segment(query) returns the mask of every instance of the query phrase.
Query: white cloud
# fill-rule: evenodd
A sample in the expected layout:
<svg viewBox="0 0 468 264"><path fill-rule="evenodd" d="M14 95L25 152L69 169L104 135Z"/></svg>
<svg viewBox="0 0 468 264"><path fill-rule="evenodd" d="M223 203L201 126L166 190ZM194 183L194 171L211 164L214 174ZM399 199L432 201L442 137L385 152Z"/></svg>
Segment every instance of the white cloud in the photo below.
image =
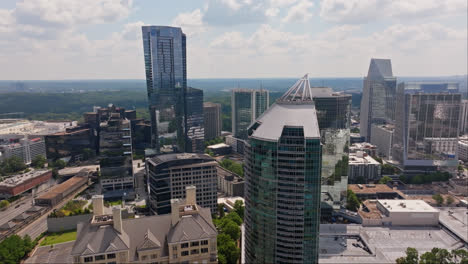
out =
<svg viewBox="0 0 468 264"><path fill-rule="evenodd" d="M191 36L201 33L206 31L206 27L203 22L203 14L200 9L195 9L194 11L185 13L182 13L176 16L172 22L172 25L180 27L182 27L185 33Z"/></svg>
<svg viewBox="0 0 468 264"><path fill-rule="evenodd" d="M312 13L310 9L314 6L314 4L308 0L301 0L300 2L293 6L289 9L287 14L286 17L284 17L282 21L286 23L291 22L305 22L309 20L312 16Z"/></svg>
<svg viewBox="0 0 468 264"><path fill-rule="evenodd" d="M279 8L275 7L270 7L272 8L268 8L265 12L265 15L268 17L275 17L279 14L280 10Z"/></svg>
<svg viewBox="0 0 468 264"><path fill-rule="evenodd" d="M320 16L327 21L339 23L365 23L384 18L396 18L411 19L423 17L431 17L444 16L456 14L466 14L467 7L467 0L378 0L322 0L321 5Z"/></svg>
<svg viewBox="0 0 468 264"><path fill-rule="evenodd" d="M271 6L278 7L290 6L291 5L297 2L299 0L271 0L269 1L271 5Z"/></svg>

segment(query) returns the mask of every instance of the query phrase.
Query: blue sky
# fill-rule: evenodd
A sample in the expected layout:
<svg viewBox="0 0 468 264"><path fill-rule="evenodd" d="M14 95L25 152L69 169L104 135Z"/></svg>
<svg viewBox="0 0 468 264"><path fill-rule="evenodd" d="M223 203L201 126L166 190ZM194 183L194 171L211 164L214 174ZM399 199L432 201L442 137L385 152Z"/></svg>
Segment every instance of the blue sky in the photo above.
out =
<svg viewBox="0 0 468 264"><path fill-rule="evenodd" d="M144 79L141 32L141 25L166 25L181 26L188 37L188 78L222 78L299 77L306 73L313 77L357 77L366 75L370 58L391 58L394 74L398 76L433 76L467 74L467 0L217 0L0 0L0 79L7 80L70 79Z"/></svg>

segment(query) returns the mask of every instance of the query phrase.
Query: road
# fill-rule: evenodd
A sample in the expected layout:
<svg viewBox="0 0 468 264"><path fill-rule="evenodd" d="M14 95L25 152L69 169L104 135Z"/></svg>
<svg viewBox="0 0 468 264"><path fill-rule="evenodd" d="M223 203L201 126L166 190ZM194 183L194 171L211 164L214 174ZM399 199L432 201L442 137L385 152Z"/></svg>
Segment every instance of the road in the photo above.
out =
<svg viewBox="0 0 468 264"><path fill-rule="evenodd" d="M30 239L34 239L42 233L47 231L47 216L48 216L50 211L49 211L24 228L18 232L16 233L22 237L23 237L27 234L32 238ZM86 185L85 185L79 189L65 199L53 208L52 209L52 210L61 208L62 207L69 201L73 199L75 195L81 192L90 186Z"/></svg>

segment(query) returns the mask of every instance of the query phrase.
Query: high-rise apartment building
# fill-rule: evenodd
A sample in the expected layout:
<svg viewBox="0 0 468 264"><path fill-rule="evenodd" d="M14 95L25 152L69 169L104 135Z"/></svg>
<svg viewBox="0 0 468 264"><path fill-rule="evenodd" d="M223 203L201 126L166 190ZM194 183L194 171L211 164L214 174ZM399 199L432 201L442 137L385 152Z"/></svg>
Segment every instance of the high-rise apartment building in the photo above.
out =
<svg viewBox="0 0 468 264"><path fill-rule="evenodd" d="M217 163L214 158L204 154L183 153L175 154L177 153L169 154L159 155L146 161L146 167L148 178L149 205L152 212L156 214L166 214L171 212L171 208L170 199L184 198L185 193L184 191L186 186L193 185L197 187L197 200L200 205L206 208L210 208L212 213L216 213L217 205Z"/></svg>
<svg viewBox="0 0 468 264"><path fill-rule="evenodd" d="M325 87L313 87L311 88L321 135L322 151L321 184L322 182L322 212L326 211L326 208L331 209L339 209L345 205L348 179L348 164L350 133L350 119L351 95L335 92L331 88ZM329 205L328 207L324 203Z"/></svg>
<svg viewBox="0 0 468 264"><path fill-rule="evenodd" d="M361 102L360 117L360 132L367 142L370 142L371 138L371 128L372 124L384 124L388 122L392 122L395 118L395 105L396 83L396 77L393 76L391 62L389 59L371 59L371 61L367 77L364 78L363 90L363 94Z"/></svg>
<svg viewBox="0 0 468 264"><path fill-rule="evenodd" d="M318 263L318 248L320 205L321 149L319 126L308 77L304 76L301 80L288 90L282 97L248 128L249 137L246 145L245 158L245 263Z"/></svg>
<svg viewBox="0 0 468 264"><path fill-rule="evenodd" d="M459 127L460 131L460 135L468 134L468 100L462 100L461 107L460 120Z"/></svg>
<svg viewBox="0 0 468 264"><path fill-rule="evenodd" d="M181 28L164 26L143 26L142 29L147 88L148 100L152 129L152 146L158 153L160 150L160 141L170 142L174 147L180 151L185 151L186 137L186 133L184 124L185 102L185 93L187 86L186 59L186 37Z"/></svg>
<svg viewBox="0 0 468 264"><path fill-rule="evenodd" d="M269 91L264 89L257 90L249 89L233 89L231 98L232 116L232 130L234 137L239 138L245 140L247 139L247 129L250 124L257 118L268 108L269 104Z"/></svg>
<svg viewBox="0 0 468 264"><path fill-rule="evenodd" d="M456 148L459 132L458 125L460 117L461 94L459 92L458 83L414 82L405 82L399 84L397 93L396 118L393 151L393 158L398 161L405 170L420 173L434 170L440 167L446 167L453 168L457 165Z"/></svg>
<svg viewBox="0 0 468 264"><path fill-rule="evenodd" d="M101 123L100 128L100 133L99 152L101 157L100 160L100 173L101 171L100 183L102 191L106 198L124 198L131 195L133 192L134 186L132 149L131 128L130 121L120 117L120 113L110 113L109 120Z"/></svg>
<svg viewBox="0 0 468 264"><path fill-rule="evenodd" d="M185 124L186 131L187 135L186 152L199 153L203 153L205 148L204 143L204 123L203 100L203 90L189 87L186 89L185 110L186 114L184 119L186 123Z"/></svg>
<svg viewBox="0 0 468 264"><path fill-rule="evenodd" d="M203 105L204 118L205 132L205 140L211 140L217 137L221 136L222 127L221 114L221 105L217 103L207 102L206 101Z"/></svg>

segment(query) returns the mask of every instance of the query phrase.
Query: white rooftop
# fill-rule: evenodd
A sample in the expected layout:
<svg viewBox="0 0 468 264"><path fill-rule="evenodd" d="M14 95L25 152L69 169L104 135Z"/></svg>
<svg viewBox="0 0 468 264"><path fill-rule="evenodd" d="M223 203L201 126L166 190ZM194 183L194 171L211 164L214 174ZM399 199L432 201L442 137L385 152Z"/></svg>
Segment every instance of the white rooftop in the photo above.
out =
<svg viewBox="0 0 468 264"><path fill-rule="evenodd" d="M217 144L216 144L208 146L208 148L213 149L228 147L230 147L230 146L224 143L219 143Z"/></svg>
<svg viewBox="0 0 468 264"><path fill-rule="evenodd" d="M440 212L422 200L377 200L377 201L380 205L384 207L390 212Z"/></svg>

